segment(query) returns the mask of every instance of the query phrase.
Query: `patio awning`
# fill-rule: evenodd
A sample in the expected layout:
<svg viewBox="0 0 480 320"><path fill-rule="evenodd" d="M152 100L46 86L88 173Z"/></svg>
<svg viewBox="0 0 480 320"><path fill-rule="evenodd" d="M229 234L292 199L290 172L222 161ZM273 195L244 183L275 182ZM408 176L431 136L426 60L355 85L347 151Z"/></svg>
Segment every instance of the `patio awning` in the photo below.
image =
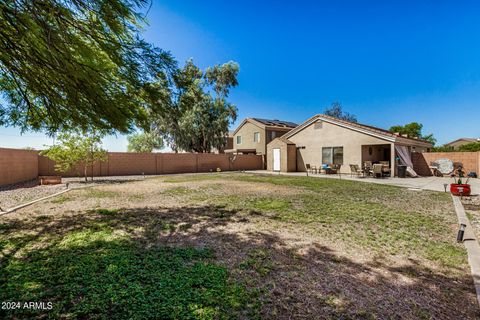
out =
<svg viewBox="0 0 480 320"><path fill-rule="evenodd" d="M407 167L407 173L412 177L416 177L419 175L414 171L413 166L413 161L412 163L411 155L407 147L403 146L395 145L395 149L402 165L406 165Z"/></svg>

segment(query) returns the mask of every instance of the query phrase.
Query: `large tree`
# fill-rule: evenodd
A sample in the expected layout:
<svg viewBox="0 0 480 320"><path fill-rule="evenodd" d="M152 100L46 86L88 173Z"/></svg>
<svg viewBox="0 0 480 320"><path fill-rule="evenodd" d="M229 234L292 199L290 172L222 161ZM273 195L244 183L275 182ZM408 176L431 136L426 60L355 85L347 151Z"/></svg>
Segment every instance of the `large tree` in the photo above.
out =
<svg viewBox="0 0 480 320"><path fill-rule="evenodd" d="M155 149L162 149L164 145L162 137L156 132L150 131L151 132L146 132L134 134L127 137L128 143L127 151L132 152L147 152L147 153L151 152Z"/></svg>
<svg viewBox="0 0 480 320"><path fill-rule="evenodd" d="M347 112L343 111L343 109L342 105L338 102L333 102L330 107L325 109L324 114L339 119L351 122L357 122L357 120L356 116Z"/></svg>
<svg viewBox="0 0 480 320"><path fill-rule="evenodd" d="M173 89L168 92L160 89L158 93L160 106L155 109L159 110L168 109L167 113L156 113L151 116L156 119L155 130L159 131L174 151L183 150L183 151L205 153L215 148L220 149L225 146L229 125L236 120L237 110L235 106L227 101L230 89L238 84L237 77L239 66L234 61L212 67L202 71L189 59L183 68L179 69L173 77Z"/></svg>
<svg viewBox="0 0 480 320"><path fill-rule="evenodd" d="M434 144L436 143L436 139L434 138L433 134L423 135L422 131L423 127L423 125L419 123L415 122L413 122L408 124L401 126L403 125L397 125L390 127L389 131L393 133L399 133L405 135L406 135L411 138L413 138L417 137L424 140L428 141Z"/></svg>
<svg viewBox="0 0 480 320"><path fill-rule="evenodd" d="M147 43L140 36L140 29L144 19L140 13L147 4L146 0L8 0L0 2L0 92L4 98L0 100L0 125L14 125L26 130L44 130L51 132L73 128L87 130L94 128L106 131L128 132L135 125L147 127L147 108L152 108L151 100L157 98L156 91L152 91L149 84L160 76L165 77L176 65L170 54Z"/></svg>

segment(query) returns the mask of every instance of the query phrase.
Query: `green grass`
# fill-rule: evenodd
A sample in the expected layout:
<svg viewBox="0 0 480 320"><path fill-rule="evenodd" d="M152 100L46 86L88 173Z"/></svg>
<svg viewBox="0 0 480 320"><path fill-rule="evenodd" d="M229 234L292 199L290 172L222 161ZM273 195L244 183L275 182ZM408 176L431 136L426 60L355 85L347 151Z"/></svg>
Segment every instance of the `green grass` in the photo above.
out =
<svg viewBox="0 0 480 320"><path fill-rule="evenodd" d="M118 192L110 191L94 188L87 188L84 192L85 197L92 198L108 198L118 196L119 194Z"/></svg>
<svg viewBox="0 0 480 320"><path fill-rule="evenodd" d="M199 181L220 180L226 178L226 177L232 175L228 173L218 173L214 172L214 173L201 174L191 175L182 175L174 176L167 178L160 177L155 179L160 179L163 181L161 182L172 183L192 182Z"/></svg>
<svg viewBox="0 0 480 320"><path fill-rule="evenodd" d="M229 174L228 179L251 183L266 183L279 186L286 186L304 191L291 195L271 195L267 197L259 195L239 195L233 194L213 196L208 200L210 204L220 205L230 210L248 211L252 214L262 215L266 214L276 221L291 225L303 225L313 234L320 235L372 252L395 255L400 254L414 254L448 267L465 264L466 253L462 246L451 242L452 233L450 227L452 220L448 210L452 210L450 197L444 193L425 191L419 192L397 187L348 180L264 175ZM226 178L222 175L207 175L183 176L170 179L171 182L209 181L213 179ZM431 213L434 207L448 211L441 214ZM189 195L185 192L185 201L189 203Z"/></svg>
<svg viewBox="0 0 480 320"><path fill-rule="evenodd" d="M66 202L71 200L72 198L70 196L64 195L60 195L51 200L51 203L60 204L62 204Z"/></svg>
<svg viewBox="0 0 480 320"><path fill-rule="evenodd" d="M182 195L186 195L194 193L196 191L189 188L183 187L175 187L173 188L169 188L162 192L163 194L173 196Z"/></svg>
<svg viewBox="0 0 480 320"><path fill-rule="evenodd" d="M0 269L0 301L52 301L55 308L47 314L49 318L131 319L219 319L236 318L245 311L253 316L255 309L255 298L242 286L229 281L229 273L226 268L212 262L213 252L208 249L186 247L182 248L156 247L148 249L137 244L126 236L117 234L111 228L103 227L71 232L54 242L47 248L40 250L24 250L23 257L14 257L2 262ZM38 316L40 312L21 308L20 310L1 310L0 315L4 318L28 318ZM14 247L21 245L13 239L9 245Z"/></svg>

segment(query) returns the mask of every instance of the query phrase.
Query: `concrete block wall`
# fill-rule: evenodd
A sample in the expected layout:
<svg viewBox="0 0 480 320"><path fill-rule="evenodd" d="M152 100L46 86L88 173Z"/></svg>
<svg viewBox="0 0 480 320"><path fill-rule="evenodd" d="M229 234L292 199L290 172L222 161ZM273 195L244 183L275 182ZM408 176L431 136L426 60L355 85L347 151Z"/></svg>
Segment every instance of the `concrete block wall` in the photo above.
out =
<svg viewBox="0 0 480 320"><path fill-rule="evenodd" d="M431 163L439 159L444 158L449 159L454 162L458 162L462 164L466 172L476 172L478 175L480 172L480 152L432 152L428 153L412 153L412 161L414 165L414 169L418 174L426 176L431 174L429 167Z"/></svg>
<svg viewBox="0 0 480 320"><path fill-rule="evenodd" d="M258 155L240 155L216 154L170 153L132 153L110 152L106 161L94 164L93 171L94 176L140 175L144 173L147 175L160 174L190 173L215 171L219 167L222 171L241 170L261 170L263 165L262 156ZM39 175L52 175L56 174L53 161L43 156L39 156ZM62 176L74 176L83 175L83 169L79 167L66 173L61 173ZM91 175L93 169L89 168L87 173Z"/></svg>
<svg viewBox="0 0 480 320"><path fill-rule="evenodd" d="M7 185L34 179L38 177L38 155L36 151L14 149L0 148L0 185Z"/></svg>

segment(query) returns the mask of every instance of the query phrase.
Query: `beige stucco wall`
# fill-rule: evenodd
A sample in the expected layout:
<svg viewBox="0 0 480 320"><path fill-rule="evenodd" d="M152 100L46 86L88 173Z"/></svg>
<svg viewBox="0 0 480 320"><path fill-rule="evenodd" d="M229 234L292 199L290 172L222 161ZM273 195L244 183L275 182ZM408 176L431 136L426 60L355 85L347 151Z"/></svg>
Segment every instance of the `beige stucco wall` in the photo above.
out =
<svg viewBox="0 0 480 320"><path fill-rule="evenodd" d="M297 167L298 171L305 171L305 164L310 164L319 167L322 163L322 147L343 147L343 164L341 168L341 173L349 173L350 169L349 164L355 164L362 165L362 145L383 145L392 143L385 140L345 128L323 121L321 128L316 129L313 123L294 135L287 138L299 147L305 147L297 150Z"/></svg>
<svg viewBox="0 0 480 320"><path fill-rule="evenodd" d="M273 149L280 148L280 172L292 172L296 171L296 146L291 144L287 144L287 143L278 139L275 139L267 145L267 155L266 159L267 163L267 171L273 171Z"/></svg>
<svg viewBox="0 0 480 320"><path fill-rule="evenodd" d="M260 127L254 123L250 122L246 122L236 133L233 138L233 149L256 149L257 155L266 155L267 148L267 144L271 142L271 132L273 131L277 132L275 138L281 137L291 129L267 129ZM260 136L260 140L258 142L254 142L254 132L259 132ZM237 136L242 136L242 144L237 144Z"/></svg>
<svg viewBox="0 0 480 320"><path fill-rule="evenodd" d="M278 138L284 135L289 131L292 129L283 129L285 130L278 129L272 130L274 129L267 129L266 132L266 144L270 143L270 142L276 138ZM272 140L272 132L275 132L275 136Z"/></svg>
<svg viewBox="0 0 480 320"><path fill-rule="evenodd" d="M233 140L233 149L256 149L258 154L264 155L266 151L266 145L265 140L266 138L264 129L250 122L246 122L235 134ZM254 142L254 135L255 131L260 133L260 138L259 142ZM242 144L237 144L237 136L242 136Z"/></svg>

